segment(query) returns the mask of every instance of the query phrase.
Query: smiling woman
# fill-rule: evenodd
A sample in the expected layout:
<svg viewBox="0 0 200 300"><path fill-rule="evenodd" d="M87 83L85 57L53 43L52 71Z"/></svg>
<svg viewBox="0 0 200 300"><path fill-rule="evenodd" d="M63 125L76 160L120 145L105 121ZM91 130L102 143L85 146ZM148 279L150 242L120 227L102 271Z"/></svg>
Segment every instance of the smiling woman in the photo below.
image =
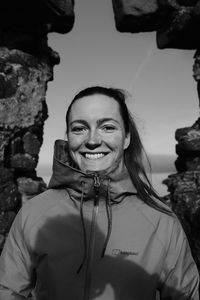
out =
<svg viewBox="0 0 200 300"><path fill-rule="evenodd" d="M126 93L118 89L95 86L86 89L77 94L71 103L66 114L67 134L67 141L57 139L55 146L53 172L47 191L28 201L19 212L12 226L0 260L0 299L25 299L33 290L37 300L62 300L67 297L71 300L117 300L154 300L158 290L161 299L182 300L199 300L198 290L199 278L198 272L190 251L187 239L178 219L160 199L148 181L142 159L143 149L136 126L126 106Z"/></svg>
<svg viewBox="0 0 200 300"><path fill-rule="evenodd" d="M75 102L71 108L68 121L67 132L69 147L69 152L73 161L79 168L85 172L98 171L104 170L116 164L121 168L124 163L123 156L124 150L128 147L130 140L130 134L125 132L122 118L120 114L118 103L112 98L105 95L97 94L81 98Z"/></svg>

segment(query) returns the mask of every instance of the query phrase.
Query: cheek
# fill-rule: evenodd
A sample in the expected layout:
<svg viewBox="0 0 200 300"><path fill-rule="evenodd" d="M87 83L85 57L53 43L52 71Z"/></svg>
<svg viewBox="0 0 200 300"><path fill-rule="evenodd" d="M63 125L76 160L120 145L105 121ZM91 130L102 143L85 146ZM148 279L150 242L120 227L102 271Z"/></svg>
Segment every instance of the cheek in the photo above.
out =
<svg viewBox="0 0 200 300"><path fill-rule="evenodd" d="M70 135L68 135L68 140L69 150L74 151L79 148L80 144L82 143L80 139L80 138L75 137Z"/></svg>
<svg viewBox="0 0 200 300"><path fill-rule="evenodd" d="M124 147L124 141L125 141L123 137L120 135L115 135L117 136L110 137L107 142L113 150L119 152L123 151Z"/></svg>

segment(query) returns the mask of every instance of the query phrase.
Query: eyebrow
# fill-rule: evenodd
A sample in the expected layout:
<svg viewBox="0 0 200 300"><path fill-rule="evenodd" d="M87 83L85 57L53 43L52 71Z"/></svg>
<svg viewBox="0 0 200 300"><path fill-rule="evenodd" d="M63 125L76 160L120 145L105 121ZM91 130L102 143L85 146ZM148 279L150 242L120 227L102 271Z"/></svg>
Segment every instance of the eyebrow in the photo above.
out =
<svg viewBox="0 0 200 300"><path fill-rule="evenodd" d="M102 118L97 120L97 125L100 125L104 123L104 122L113 121L114 121L114 122L119 124L120 123L116 120L112 118ZM75 120L69 123L71 124L68 125L72 125L74 123L81 123L85 125L88 125L88 122L83 119L77 119Z"/></svg>

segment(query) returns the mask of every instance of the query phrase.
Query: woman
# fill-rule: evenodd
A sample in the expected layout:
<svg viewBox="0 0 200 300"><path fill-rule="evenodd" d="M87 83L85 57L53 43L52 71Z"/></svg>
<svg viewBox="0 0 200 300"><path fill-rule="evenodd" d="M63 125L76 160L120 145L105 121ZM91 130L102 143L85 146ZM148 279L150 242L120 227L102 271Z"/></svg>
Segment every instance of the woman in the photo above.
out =
<svg viewBox="0 0 200 300"><path fill-rule="evenodd" d="M162 299L199 299L198 290L199 277L196 266L192 258L187 240L179 221L166 205L162 203L147 178L142 162L143 148L135 125L125 103L125 92L116 89L97 86L85 89L76 95L68 109L66 117L68 141L56 141L55 146L53 173L48 190L32 199L22 207L13 224L1 257L0 266L1 299L25 299L34 290L36 299L41 300L87 300L91 299L114 300L154 300L158 290Z"/></svg>

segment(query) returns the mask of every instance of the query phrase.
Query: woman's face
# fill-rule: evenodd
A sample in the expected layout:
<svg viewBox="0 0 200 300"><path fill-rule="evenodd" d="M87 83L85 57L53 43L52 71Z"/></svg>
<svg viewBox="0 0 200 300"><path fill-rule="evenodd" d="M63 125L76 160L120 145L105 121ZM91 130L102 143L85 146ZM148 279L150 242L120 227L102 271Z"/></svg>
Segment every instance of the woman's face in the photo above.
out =
<svg viewBox="0 0 200 300"><path fill-rule="evenodd" d="M68 139L70 155L73 161L79 168L81 170L85 172L90 171L99 171L107 169L115 163L123 164L123 158L124 150L128 147L130 140L129 134L126 135L122 118L120 114L118 103L113 98L99 94L84 97L79 99L72 105L68 122Z"/></svg>

